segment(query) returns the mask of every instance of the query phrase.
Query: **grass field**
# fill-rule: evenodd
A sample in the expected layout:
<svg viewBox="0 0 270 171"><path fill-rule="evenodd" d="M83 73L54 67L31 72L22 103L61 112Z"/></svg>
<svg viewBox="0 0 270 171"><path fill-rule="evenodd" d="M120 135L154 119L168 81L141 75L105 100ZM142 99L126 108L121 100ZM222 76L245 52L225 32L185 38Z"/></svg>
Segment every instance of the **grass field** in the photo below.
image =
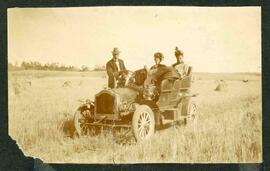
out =
<svg viewBox="0 0 270 171"><path fill-rule="evenodd" d="M176 127L174 126L163 130L157 131L152 139L143 143L118 144L115 140L117 138L108 133L93 137L72 138L71 135L74 130L72 121L73 115L76 109L80 104L79 100L83 100L87 98L93 99L94 95L105 87L107 83L104 72L64 72L42 71L13 71L8 74L9 92L9 133L13 139L15 139L25 154L31 156L40 158L45 162L61 163L65 162L80 163L127 163L142 162L203 163L248 162L250 163L262 161L262 120L261 97L261 75L257 74L220 74L194 73L195 80L192 89L194 93L199 93L199 96L195 98L198 108L198 122L196 127L184 126ZM227 83L227 88L223 91L214 91L217 85L216 79L224 79ZM243 79L250 80L244 84Z"/></svg>

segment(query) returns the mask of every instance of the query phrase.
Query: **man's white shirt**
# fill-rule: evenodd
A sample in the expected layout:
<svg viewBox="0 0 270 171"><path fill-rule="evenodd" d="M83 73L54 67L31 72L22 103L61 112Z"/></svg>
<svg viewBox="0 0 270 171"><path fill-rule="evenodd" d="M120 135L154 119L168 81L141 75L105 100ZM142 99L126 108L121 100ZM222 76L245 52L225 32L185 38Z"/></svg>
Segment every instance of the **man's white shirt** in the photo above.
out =
<svg viewBox="0 0 270 171"><path fill-rule="evenodd" d="M116 60L115 62L118 69L119 72L120 70L119 60Z"/></svg>

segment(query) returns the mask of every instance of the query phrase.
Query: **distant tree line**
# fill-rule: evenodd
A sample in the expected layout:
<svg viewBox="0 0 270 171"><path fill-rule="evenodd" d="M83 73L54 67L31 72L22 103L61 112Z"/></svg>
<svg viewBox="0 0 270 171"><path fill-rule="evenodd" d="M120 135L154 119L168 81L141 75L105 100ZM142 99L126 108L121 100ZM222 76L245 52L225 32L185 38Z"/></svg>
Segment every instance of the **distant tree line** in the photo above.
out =
<svg viewBox="0 0 270 171"><path fill-rule="evenodd" d="M11 63L8 63L8 70L42 70L59 71L83 71L81 72L87 71L91 71L91 70L88 66L84 65L83 65L80 67L76 67L71 65L67 65L61 64L55 62L51 63L41 64L40 62L34 61L32 61L28 62L24 61L20 64L19 64L16 62L15 64ZM105 70L105 66L101 65L96 65L93 70L96 71L100 71Z"/></svg>
<svg viewBox="0 0 270 171"><path fill-rule="evenodd" d="M94 69L92 70L97 71L102 71L106 70L106 69L105 65L95 65Z"/></svg>

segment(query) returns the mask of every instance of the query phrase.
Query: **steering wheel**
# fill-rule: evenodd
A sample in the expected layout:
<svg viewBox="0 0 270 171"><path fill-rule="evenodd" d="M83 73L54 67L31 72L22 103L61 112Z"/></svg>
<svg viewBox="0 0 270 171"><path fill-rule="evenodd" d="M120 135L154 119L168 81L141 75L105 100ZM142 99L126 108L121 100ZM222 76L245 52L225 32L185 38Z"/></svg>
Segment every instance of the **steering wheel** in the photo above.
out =
<svg viewBox="0 0 270 171"><path fill-rule="evenodd" d="M131 77L133 76L133 72L129 70L127 70L119 72L119 79L117 81L118 87L123 87L127 86L129 82Z"/></svg>

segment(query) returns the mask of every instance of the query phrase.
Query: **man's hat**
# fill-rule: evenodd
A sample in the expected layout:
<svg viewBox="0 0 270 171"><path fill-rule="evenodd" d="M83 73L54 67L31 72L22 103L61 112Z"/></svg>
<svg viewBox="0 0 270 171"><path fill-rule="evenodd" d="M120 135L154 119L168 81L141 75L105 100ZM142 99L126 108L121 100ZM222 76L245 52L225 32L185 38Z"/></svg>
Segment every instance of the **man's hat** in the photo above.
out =
<svg viewBox="0 0 270 171"><path fill-rule="evenodd" d="M164 58L163 54L161 52L157 52L154 54L154 58L160 58L160 60L163 60Z"/></svg>
<svg viewBox="0 0 270 171"><path fill-rule="evenodd" d="M114 48L112 52L112 54L119 54L120 52L118 48Z"/></svg>
<svg viewBox="0 0 270 171"><path fill-rule="evenodd" d="M176 45L175 51L175 55L183 55L183 52L181 50L180 51Z"/></svg>

